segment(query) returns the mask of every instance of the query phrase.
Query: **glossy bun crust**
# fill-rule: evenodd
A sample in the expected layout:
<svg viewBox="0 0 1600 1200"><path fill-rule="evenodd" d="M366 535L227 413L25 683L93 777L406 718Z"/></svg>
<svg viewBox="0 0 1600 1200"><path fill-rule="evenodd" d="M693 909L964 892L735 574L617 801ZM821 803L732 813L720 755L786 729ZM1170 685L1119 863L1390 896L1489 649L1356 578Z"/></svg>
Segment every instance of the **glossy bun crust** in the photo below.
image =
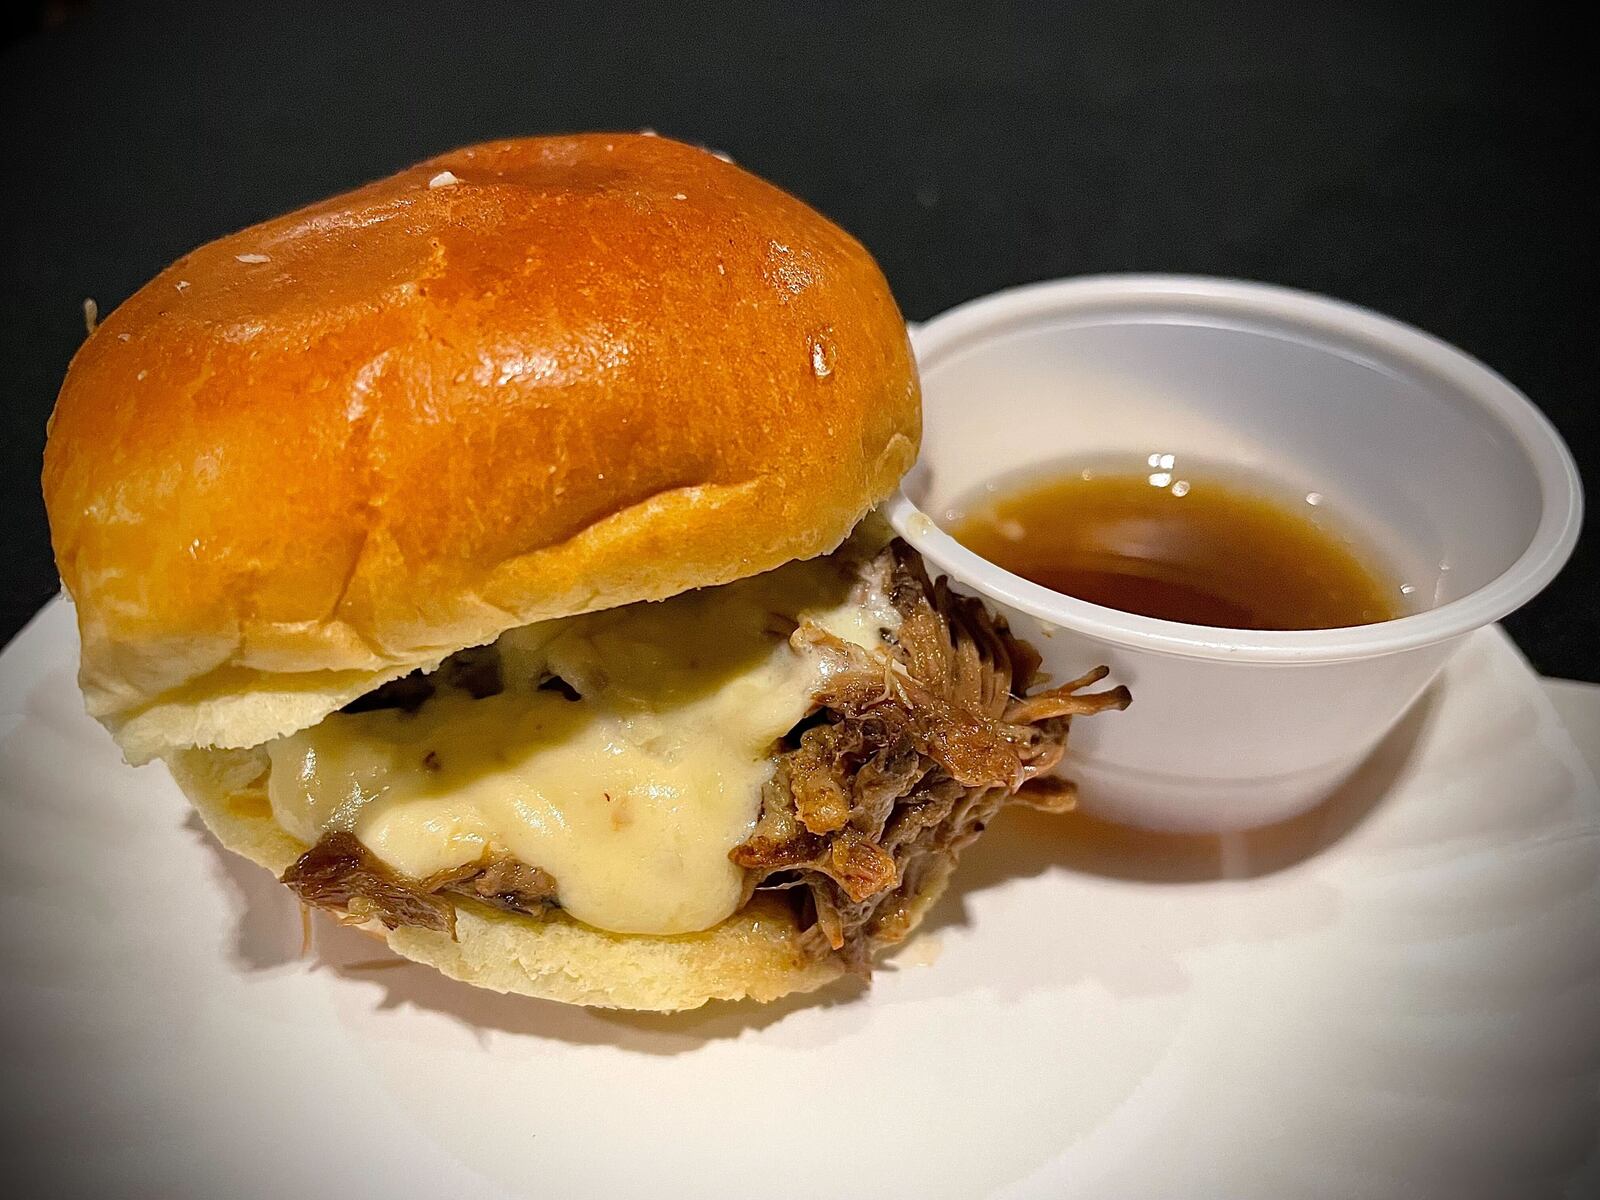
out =
<svg viewBox="0 0 1600 1200"><path fill-rule="evenodd" d="M920 432L918 387L903 322L878 267L855 240L802 203L707 151L652 136L590 135L506 141L471 147L204 246L175 263L108 317L75 356L53 415L43 480L57 562L78 610L85 697L135 763L188 746L247 747L310 724L371 687L524 623L712 586L833 549L914 460Z"/></svg>

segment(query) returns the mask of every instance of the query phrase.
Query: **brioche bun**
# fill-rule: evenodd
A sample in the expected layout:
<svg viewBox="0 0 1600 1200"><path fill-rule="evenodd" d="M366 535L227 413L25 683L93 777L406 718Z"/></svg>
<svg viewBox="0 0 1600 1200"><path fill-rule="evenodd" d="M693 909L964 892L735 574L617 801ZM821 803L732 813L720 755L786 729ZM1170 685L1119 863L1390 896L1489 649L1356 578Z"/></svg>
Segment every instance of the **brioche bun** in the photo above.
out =
<svg viewBox="0 0 1600 1200"><path fill-rule="evenodd" d="M588 135L501 141L448 153L389 178L221 239L180 259L110 315L75 356L52 418L43 481L57 563L77 607L86 702L134 763L196 747L248 747L310 725L371 688L519 625L713 586L832 550L914 461L920 433L918 385L902 318L874 261L855 240L799 201L706 151L652 136ZM192 771L185 786L223 839L277 870L286 862L249 848L255 834L218 808ZM617 940L562 920L516 926L531 947L579 937ZM441 968L465 975L481 922L472 917L454 963ZM714 956L731 952L715 931L687 942ZM527 956L508 946L489 955L506 971ZM502 918L483 917L482 937L505 936ZM555 995L568 983L546 982L520 989Z"/></svg>

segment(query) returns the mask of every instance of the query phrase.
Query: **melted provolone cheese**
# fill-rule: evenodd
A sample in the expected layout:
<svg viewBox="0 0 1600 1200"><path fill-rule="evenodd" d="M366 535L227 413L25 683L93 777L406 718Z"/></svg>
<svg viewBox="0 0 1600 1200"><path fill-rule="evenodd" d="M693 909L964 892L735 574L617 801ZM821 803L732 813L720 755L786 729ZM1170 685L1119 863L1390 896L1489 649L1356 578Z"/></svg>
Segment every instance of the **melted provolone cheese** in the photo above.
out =
<svg viewBox="0 0 1600 1200"><path fill-rule="evenodd" d="M830 560L815 560L725 586L510 631L498 640L505 690L483 700L443 685L415 714L392 710L337 715L271 745L270 800L279 823L309 845L330 830L347 830L396 871L420 879L500 850L552 873L563 908L585 923L616 932L667 934L707 929L732 913L741 898L743 878L728 853L748 837L759 814L761 788L773 772L773 743L808 713L822 664L791 647L780 628L802 617L864 646L876 646L897 617L881 596L851 599L852 575ZM576 701L537 684L557 675L580 694Z"/></svg>

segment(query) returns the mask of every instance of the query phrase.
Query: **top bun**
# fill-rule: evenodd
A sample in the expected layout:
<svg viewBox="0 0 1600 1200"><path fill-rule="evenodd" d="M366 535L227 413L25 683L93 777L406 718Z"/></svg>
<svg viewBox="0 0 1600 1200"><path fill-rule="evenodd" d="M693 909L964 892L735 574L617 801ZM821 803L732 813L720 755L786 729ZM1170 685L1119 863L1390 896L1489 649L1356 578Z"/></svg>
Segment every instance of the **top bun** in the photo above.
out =
<svg viewBox="0 0 1600 1200"><path fill-rule="evenodd" d="M213 242L182 258L107 317L74 357L53 416L42 478L58 566L77 607L87 705L136 763L189 746L246 747L307 726L376 685L523 624L713 586L832 550L912 464L920 437L919 390L903 322L880 270L859 243L804 204L707 151L648 135L587 135L500 141L448 153L394 176Z"/></svg>

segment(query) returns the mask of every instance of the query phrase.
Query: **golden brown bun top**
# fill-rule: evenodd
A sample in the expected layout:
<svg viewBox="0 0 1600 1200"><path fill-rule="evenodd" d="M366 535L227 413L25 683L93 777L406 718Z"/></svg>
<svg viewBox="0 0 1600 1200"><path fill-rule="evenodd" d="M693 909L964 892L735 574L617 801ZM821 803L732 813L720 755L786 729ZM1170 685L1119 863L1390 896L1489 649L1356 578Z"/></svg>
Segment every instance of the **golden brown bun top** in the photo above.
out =
<svg viewBox="0 0 1600 1200"><path fill-rule="evenodd" d="M109 316L75 356L53 414L43 479L58 567L78 609L85 697L134 762L187 745L246 746L308 725L372 686L524 623L712 586L831 550L914 461L920 430L919 392L903 322L878 267L858 242L802 203L707 151L641 134L507 140L454 151L389 178L210 243L179 260Z"/></svg>

